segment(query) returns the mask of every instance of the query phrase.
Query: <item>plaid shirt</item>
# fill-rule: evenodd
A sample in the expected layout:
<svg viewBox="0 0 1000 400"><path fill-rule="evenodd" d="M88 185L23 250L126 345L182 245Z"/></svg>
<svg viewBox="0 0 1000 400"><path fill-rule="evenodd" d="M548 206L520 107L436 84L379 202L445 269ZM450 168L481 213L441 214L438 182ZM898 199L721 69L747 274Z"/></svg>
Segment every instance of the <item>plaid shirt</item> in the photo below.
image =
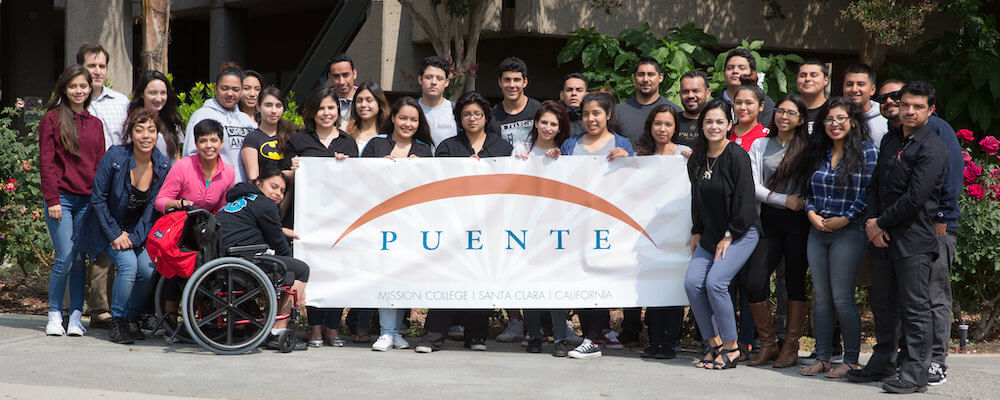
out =
<svg viewBox="0 0 1000 400"><path fill-rule="evenodd" d="M821 215L831 215L842 216L853 221L856 216L863 216L866 208L866 190L871 180L873 171L877 163L878 153L874 145L866 141L863 144L864 164L862 169L855 172L851 178L851 187L844 187L837 179L837 171L831 167L831 151L827 151L827 160L812 176L810 180L810 190L806 199L808 200L807 211L811 210Z"/></svg>
<svg viewBox="0 0 1000 400"><path fill-rule="evenodd" d="M114 145L121 144L122 131L127 115L127 109L130 101L127 96L110 88L104 87L100 96L96 99L92 99L88 111L102 121L104 127L105 147L107 149Z"/></svg>

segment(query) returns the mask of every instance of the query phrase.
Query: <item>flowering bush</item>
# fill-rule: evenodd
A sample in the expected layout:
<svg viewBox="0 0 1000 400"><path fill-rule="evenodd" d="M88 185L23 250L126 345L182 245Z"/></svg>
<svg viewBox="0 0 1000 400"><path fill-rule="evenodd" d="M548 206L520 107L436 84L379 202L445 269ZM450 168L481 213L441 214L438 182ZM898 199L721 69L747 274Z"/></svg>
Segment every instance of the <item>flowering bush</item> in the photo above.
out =
<svg viewBox="0 0 1000 400"><path fill-rule="evenodd" d="M956 258L953 267L953 295L957 306L963 310L980 314L981 319L971 334L974 339L982 339L1000 313L1000 291L996 291L996 283L1000 281L1000 156L998 152L1000 140L993 136L987 136L976 142L974 133L966 128L956 133L963 146L964 168L963 172L964 190L959 199L961 216Z"/></svg>
<svg viewBox="0 0 1000 400"><path fill-rule="evenodd" d="M3 186L0 190L0 264L10 264L14 271L3 271L2 275L11 277L16 270L20 272L23 279L47 278L47 270L53 259L53 249L44 220L44 214L37 162L38 158L38 139L36 131L41 111L25 111L23 101L18 101L15 106L0 110L0 182Z"/></svg>

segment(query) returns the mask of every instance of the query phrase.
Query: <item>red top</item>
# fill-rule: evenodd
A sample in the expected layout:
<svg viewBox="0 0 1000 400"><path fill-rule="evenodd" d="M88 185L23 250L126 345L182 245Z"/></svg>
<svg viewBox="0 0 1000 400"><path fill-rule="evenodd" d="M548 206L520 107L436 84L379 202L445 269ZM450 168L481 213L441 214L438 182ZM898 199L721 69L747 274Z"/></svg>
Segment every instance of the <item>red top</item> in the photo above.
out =
<svg viewBox="0 0 1000 400"><path fill-rule="evenodd" d="M103 126L102 122L85 110L73 117L77 124L79 157L73 155L65 150L59 136L59 125L58 110L51 110L44 115L39 125L39 154L40 181L45 204L49 207L60 204L59 194L63 193L89 196L98 164L105 153Z"/></svg>
<svg viewBox="0 0 1000 400"><path fill-rule="evenodd" d="M729 140L741 146L745 150L749 153L752 143L759 138L766 137L769 133L769 129L764 127L761 123L757 123L752 129L745 134L738 137L735 134L736 127L734 126L729 136Z"/></svg>

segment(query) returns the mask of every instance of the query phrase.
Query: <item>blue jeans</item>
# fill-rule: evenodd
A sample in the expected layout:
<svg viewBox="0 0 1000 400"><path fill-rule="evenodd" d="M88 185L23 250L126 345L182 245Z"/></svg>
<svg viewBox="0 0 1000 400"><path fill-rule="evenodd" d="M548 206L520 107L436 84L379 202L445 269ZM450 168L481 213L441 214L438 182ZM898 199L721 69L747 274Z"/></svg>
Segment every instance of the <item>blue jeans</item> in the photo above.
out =
<svg viewBox="0 0 1000 400"><path fill-rule="evenodd" d="M859 273L862 267L866 251L867 240L862 223L851 223L837 231L829 232L818 231L814 228L810 230L807 242L807 255L813 282L815 306L813 316L817 359L829 360L832 352L834 328L839 319L844 343L844 363L858 364L861 323L856 305L855 290Z"/></svg>
<svg viewBox="0 0 1000 400"><path fill-rule="evenodd" d="M49 217L47 207L43 206L46 222L55 251L55 259L51 271L48 290L49 294L49 311L62 311L64 297L67 285L69 282L70 302L70 311L82 310L84 304L86 271L82 260L75 251L72 239L75 223L80 223L90 204L90 196L67 194L59 194L62 211L62 218L58 220Z"/></svg>
<svg viewBox="0 0 1000 400"><path fill-rule="evenodd" d="M759 237L758 229L751 227L741 238L733 242L727 250L725 258L714 262L714 253L710 253L699 245L696 249L688 268L684 281L685 290L703 340L719 335L725 343L737 339L736 322L732 299L728 290L730 283L742 268L756 247Z"/></svg>
<svg viewBox="0 0 1000 400"><path fill-rule="evenodd" d="M153 275L155 268L145 249L113 250L110 245L104 250L115 266L116 274L111 292L112 298L110 310L113 317L140 316L148 311L153 288Z"/></svg>
<svg viewBox="0 0 1000 400"><path fill-rule="evenodd" d="M404 319L406 314L410 309L379 308L378 311L381 335L394 335L400 333L400 325Z"/></svg>

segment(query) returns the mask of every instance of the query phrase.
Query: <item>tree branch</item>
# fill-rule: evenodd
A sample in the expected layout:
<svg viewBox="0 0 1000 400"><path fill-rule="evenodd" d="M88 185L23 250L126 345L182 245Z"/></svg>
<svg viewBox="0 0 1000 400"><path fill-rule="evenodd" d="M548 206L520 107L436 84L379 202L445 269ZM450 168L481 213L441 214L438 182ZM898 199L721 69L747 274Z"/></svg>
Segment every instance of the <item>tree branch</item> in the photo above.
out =
<svg viewBox="0 0 1000 400"><path fill-rule="evenodd" d="M412 0L397 0L400 5L406 10L414 22L423 29L430 39L433 48L438 55L444 57L444 55L450 53L450 49L446 46L448 45L442 46L443 41L438 35L438 30L434 29L426 17L416 10ZM432 13L433 11L437 19L436 13L432 5Z"/></svg>

